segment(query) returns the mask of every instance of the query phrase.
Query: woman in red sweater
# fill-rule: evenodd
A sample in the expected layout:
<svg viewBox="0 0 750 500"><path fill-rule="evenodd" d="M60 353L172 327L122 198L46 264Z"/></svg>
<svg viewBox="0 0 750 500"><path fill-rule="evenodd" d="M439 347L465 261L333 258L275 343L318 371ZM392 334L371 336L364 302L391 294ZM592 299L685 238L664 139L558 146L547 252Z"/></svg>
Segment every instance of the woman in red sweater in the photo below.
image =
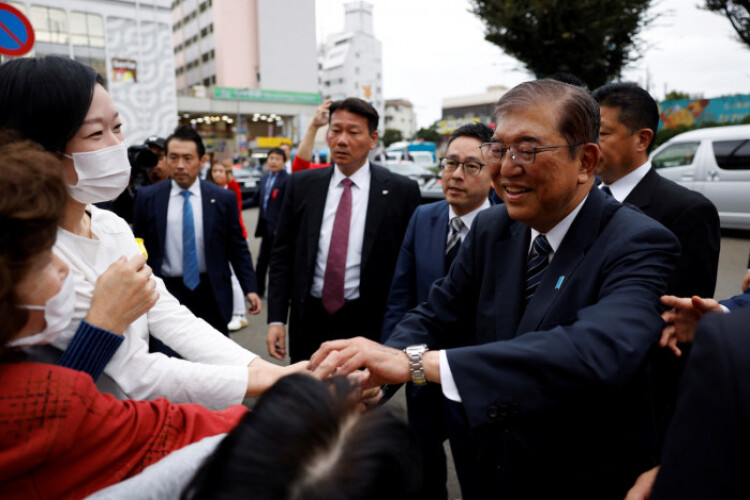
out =
<svg viewBox="0 0 750 500"><path fill-rule="evenodd" d="M99 392L88 374L55 365L21 362L23 354L7 347L22 338L35 344L48 343L71 321L65 306L75 300L72 288L64 286L69 268L50 251L68 197L58 159L27 142L13 142L3 145L0 140L0 231L0 370L0 497L5 498L81 498L133 475L173 451L205 437L227 432L234 427L247 410L238 404L223 411L210 411L196 404L172 404L164 398L151 401L116 400L113 396Z"/></svg>

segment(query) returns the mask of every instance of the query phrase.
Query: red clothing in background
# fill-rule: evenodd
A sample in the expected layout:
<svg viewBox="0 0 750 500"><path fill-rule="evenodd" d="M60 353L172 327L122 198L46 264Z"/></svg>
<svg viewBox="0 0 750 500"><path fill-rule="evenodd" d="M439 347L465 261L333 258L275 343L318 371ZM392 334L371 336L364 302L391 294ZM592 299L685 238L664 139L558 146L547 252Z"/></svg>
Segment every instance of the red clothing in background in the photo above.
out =
<svg viewBox="0 0 750 500"><path fill-rule="evenodd" d="M242 215L242 196L240 188L238 182L233 179L227 183L227 188L233 191L236 197L238 205L239 215L239 221L242 229L243 237L247 239L247 232L244 223Z"/></svg>
<svg viewBox="0 0 750 500"><path fill-rule="evenodd" d="M313 168L318 168L327 167L331 165L330 163L312 163L299 157L300 156L295 156L292 165L292 173L302 170Z"/></svg>
<svg viewBox="0 0 750 500"><path fill-rule="evenodd" d="M236 405L222 411L211 411L197 404L173 404L162 398L152 401L117 400L113 396L99 392L88 374L54 365L35 363L5 363L0 365L0 498L35 499L81 498L138 473L171 452L205 437L227 432L234 428L246 411L244 406Z"/></svg>

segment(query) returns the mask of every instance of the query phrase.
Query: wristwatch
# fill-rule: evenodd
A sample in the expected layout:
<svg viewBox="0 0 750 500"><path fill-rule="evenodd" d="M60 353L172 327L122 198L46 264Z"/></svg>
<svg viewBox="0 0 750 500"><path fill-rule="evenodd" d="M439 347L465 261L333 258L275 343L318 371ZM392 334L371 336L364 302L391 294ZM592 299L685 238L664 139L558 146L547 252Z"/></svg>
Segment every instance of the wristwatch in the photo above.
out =
<svg viewBox="0 0 750 500"><path fill-rule="evenodd" d="M424 371L423 364L423 353L429 350L426 344L407 346L404 350L409 359L412 382L416 385L425 385L427 382Z"/></svg>

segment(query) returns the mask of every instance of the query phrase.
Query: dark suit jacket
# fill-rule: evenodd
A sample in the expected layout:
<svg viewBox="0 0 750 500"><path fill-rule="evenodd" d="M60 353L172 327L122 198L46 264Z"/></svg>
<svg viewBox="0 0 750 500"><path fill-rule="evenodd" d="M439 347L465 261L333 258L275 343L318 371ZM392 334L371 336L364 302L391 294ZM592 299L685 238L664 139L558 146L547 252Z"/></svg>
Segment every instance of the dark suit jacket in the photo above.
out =
<svg viewBox="0 0 750 500"><path fill-rule="evenodd" d="M475 449L474 477L461 479L463 498L540 498L547 497L622 498L638 474L653 462L653 428L643 364L651 345L658 339L663 325L659 312L659 300L680 250L676 238L661 225L631 207L623 206L594 187L563 240L525 312L522 303L530 229L509 217L505 206L494 207L479 213L447 276L432 287L427 302L410 311L396 327L387 344L400 348L424 342L433 349L447 348L447 360L463 401L469 446Z"/></svg>
<svg viewBox="0 0 750 500"><path fill-rule="evenodd" d="M269 277L268 322L285 322L290 309L290 352L294 358L297 352L317 348L321 340L305 335L304 304L309 294L313 279L321 224L330 180L335 166L301 171L294 174L288 181L270 264ZM416 182L371 163L371 178L363 244L360 279L360 296L364 310L361 325L367 336L375 340L379 339L387 297L400 246L410 217L420 201L420 193Z"/></svg>
<svg viewBox="0 0 750 500"><path fill-rule="evenodd" d="M712 314L705 317L698 325L693 346L681 384L677 408L668 433L662 457L662 465L653 490L652 499L745 499L750 497L750 398L750 308L723 315Z"/></svg>
<svg viewBox="0 0 750 500"><path fill-rule="evenodd" d="M255 232L255 237L265 237L269 235L273 235L277 228L280 214L287 181L289 175L285 170L281 170L278 174L271 189L271 194L268 200L266 210L263 210L263 202L266 192L266 185L271 172L266 172L260 179L258 188L253 196L243 201L242 207L246 208L258 206L260 210Z"/></svg>
<svg viewBox="0 0 750 500"><path fill-rule="evenodd" d="M662 177L652 168L623 201L634 205L669 229L680 241L682 252L674 271L668 282L667 293L681 297L696 295L703 297L713 297L716 285L721 238L719 216L716 207L703 195Z"/></svg>
<svg viewBox="0 0 750 500"><path fill-rule="evenodd" d="M744 291L744 293L737 295L729 299L723 300L719 302L726 307L731 311L750 306L750 287Z"/></svg>
<svg viewBox="0 0 750 500"><path fill-rule="evenodd" d="M234 193L207 182L200 181L203 220L206 272L219 309L228 322L232 312L232 297L230 261L244 293L257 292L256 278L247 244L242 235L236 198ZM172 181L165 181L139 190L135 204L133 230L135 236L143 238L148 254L148 264L157 276L161 275L167 226L167 213Z"/></svg>

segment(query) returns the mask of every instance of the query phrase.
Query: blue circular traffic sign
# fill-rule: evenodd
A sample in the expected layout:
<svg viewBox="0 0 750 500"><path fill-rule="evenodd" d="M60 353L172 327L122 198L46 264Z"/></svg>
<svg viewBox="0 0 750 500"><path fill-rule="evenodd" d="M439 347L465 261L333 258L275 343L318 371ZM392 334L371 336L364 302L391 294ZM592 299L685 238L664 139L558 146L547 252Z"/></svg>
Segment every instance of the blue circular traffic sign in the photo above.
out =
<svg viewBox="0 0 750 500"><path fill-rule="evenodd" d="M8 56L17 56L24 55L32 49L35 38L33 29L30 22L24 14L15 8L8 4L0 3L0 54Z"/></svg>

